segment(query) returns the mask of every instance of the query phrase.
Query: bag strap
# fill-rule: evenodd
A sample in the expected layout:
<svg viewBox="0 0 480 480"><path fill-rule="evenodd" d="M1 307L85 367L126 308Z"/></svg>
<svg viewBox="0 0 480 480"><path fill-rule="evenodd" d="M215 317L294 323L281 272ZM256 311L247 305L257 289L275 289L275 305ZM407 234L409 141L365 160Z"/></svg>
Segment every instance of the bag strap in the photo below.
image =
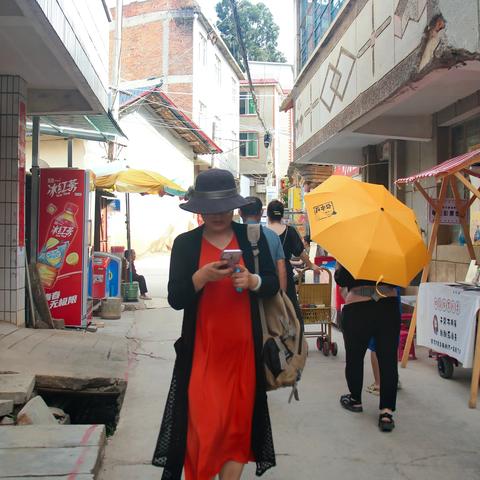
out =
<svg viewBox="0 0 480 480"><path fill-rule="evenodd" d="M260 238L260 232L261 224L247 224L247 236L252 248L252 252L254 257L255 272L258 276L259 272L259 251L258 242Z"/></svg>
<svg viewBox="0 0 480 480"><path fill-rule="evenodd" d="M284 247L288 234L288 231L289 227L290 226L286 225L286 228L284 232L285 234L285 236L282 243L282 247Z"/></svg>
<svg viewBox="0 0 480 480"><path fill-rule="evenodd" d="M247 224L247 236L252 248L252 251L254 259L254 263L255 273L260 276L259 261L259 252L258 242L260 238L261 232L261 224ZM266 321L266 316L265 314L263 300L258 297L258 303L263 335L265 339L269 334Z"/></svg>
<svg viewBox="0 0 480 480"><path fill-rule="evenodd" d="M261 230L261 224L247 224L247 237L251 245L254 258L254 263L255 273L259 276L259 251L258 242L260 238ZM264 339L270 335L267 326L263 300L258 297L258 303L263 335ZM299 329L302 335L296 335L296 348L299 354L302 352L302 341L303 337L300 324L298 319L295 315L297 329ZM284 352L283 359L280 355L281 369L285 368L286 361L285 348L280 339L275 338L275 341L280 352ZM291 403L292 399L299 401L299 395L297 386L298 378L292 387L292 390L287 403ZM288 232L288 226L286 227L284 243Z"/></svg>

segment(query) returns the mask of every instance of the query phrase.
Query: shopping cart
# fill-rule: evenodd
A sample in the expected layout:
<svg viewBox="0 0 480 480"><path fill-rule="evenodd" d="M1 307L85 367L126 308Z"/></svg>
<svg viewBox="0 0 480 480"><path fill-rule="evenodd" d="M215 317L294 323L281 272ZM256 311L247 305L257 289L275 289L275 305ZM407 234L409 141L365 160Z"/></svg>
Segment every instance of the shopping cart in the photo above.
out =
<svg viewBox="0 0 480 480"><path fill-rule="evenodd" d="M320 283L305 283L305 273L310 269L303 269L299 278L298 293L299 303L305 326L305 337L317 337L316 344L317 348L327 357L330 353L335 357L338 352L338 347L336 343L332 341L332 332L333 316L334 310L331 303L332 295L332 274L330 270L326 268L320 267L322 272L327 272L320 275ZM311 330L306 328L311 325L319 326L319 330ZM328 282L322 281L327 278Z"/></svg>

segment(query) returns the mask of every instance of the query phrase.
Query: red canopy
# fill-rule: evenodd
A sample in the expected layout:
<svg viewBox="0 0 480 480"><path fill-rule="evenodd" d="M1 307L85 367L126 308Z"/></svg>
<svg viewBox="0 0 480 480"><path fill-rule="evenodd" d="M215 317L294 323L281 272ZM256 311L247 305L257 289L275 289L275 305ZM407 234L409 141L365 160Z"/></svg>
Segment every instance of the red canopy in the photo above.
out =
<svg viewBox="0 0 480 480"><path fill-rule="evenodd" d="M409 177L398 179L395 183L399 184L414 183L423 178L444 176L454 174L471 166L471 165L480 161L480 149L478 149L460 156L455 157L429 169Z"/></svg>

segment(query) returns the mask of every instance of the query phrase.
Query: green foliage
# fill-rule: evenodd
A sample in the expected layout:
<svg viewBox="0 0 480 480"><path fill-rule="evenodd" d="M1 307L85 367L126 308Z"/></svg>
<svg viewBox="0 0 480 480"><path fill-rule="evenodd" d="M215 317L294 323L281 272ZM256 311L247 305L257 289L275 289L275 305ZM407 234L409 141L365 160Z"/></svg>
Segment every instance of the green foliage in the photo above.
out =
<svg viewBox="0 0 480 480"><path fill-rule="evenodd" d="M243 37L247 54L248 60L255 61L286 62L286 58L277 48L279 29L278 25L274 21L272 14L268 7L263 3L253 4L248 0L240 0L237 4L237 8ZM223 39L238 62L243 65L241 54L237 38L237 33L230 0L220 0L216 6L216 10L218 18L217 27L221 33Z"/></svg>

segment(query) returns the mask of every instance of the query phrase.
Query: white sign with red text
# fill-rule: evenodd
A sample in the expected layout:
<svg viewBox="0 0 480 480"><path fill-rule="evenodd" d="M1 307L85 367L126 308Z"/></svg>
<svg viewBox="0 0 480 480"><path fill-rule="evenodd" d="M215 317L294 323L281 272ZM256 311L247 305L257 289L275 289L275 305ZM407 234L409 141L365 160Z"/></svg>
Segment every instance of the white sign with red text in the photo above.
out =
<svg viewBox="0 0 480 480"><path fill-rule="evenodd" d="M439 353L445 354L460 361L465 368L471 368L473 361L475 334L477 314L480 309L480 291L465 291L462 287L440 283L424 283L420 285L417 302L417 343Z"/></svg>

